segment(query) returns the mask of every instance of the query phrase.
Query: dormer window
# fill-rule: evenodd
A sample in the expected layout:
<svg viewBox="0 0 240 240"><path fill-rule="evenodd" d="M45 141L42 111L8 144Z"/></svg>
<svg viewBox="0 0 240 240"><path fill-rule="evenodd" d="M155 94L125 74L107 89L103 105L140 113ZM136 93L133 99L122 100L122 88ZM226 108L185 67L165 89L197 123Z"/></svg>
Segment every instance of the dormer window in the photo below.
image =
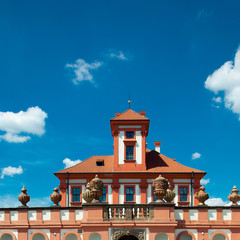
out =
<svg viewBox="0 0 240 240"><path fill-rule="evenodd" d="M126 133L126 137L127 139L131 139L134 138L134 132L132 131L127 131Z"/></svg>
<svg viewBox="0 0 240 240"><path fill-rule="evenodd" d="M97 160L96 162L96 166L104 166L104 160Z"/></svg>

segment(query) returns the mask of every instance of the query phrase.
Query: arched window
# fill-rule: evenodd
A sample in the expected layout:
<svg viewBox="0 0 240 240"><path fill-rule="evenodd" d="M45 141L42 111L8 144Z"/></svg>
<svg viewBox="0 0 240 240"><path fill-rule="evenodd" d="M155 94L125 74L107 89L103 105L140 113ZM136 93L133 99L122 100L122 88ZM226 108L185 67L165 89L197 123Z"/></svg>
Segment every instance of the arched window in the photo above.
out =
<svg viewBox="0 0 240 240"><path fill-rule="evenodd" d="M10 234L6 233L7 234L3 234L0 239L1 240L13 240L13 238Z"/></svg>
<svg viewBox="0 0 240 240"><path fill-rule="evenodd" d="M75 234L71 233L69 235L68 233L65 239L66 240L78 240L78 238Z"/></svg>
<svg viewBox="0 0 240 240"><path fill-rule="evenodd" d="M155 236L155 240L168 240L168 235L164 233L159 233Z"/></svg>
<svg viewBox="0 0 240 240"><path fill-rule="evenodd" d="M46 240L43 234L39 233L38 233L34 234L34 235L32 239L33 240Z"/></svg>
<svg viewBox="0 0 240 240"><path fill-rule="evenodd" d="M180 240L193 240L192 236L190 234L186 233L185 232L182 236L181 234Z"/></svg>
<svg viewBox="0 0 240 240"><path fill-rule="evenodd" d="M102 240L102 238L100 234L96 233L92 233L89 237L89 240Z"/></svg>
<svg viewBox="0 0 240 240"><path fill-rule="evenodd" d="M226 240L226 237L222 234L216 234L213 238L213 240Z"/></svg>

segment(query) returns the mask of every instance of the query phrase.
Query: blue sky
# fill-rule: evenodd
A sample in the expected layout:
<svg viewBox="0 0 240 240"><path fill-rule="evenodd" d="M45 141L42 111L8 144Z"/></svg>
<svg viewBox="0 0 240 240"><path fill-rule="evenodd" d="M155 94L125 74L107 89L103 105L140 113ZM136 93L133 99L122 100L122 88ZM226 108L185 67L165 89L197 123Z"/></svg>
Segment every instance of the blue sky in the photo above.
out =
<svg viewBox="0 0 240 240"><path fill-rule="evenodd" d="M205 187L211 198L219 198L218 201L227 201L227 197L234 184L240 189L239 177L240 115L240 60L239 1L137 1L0 1L0 162L1 174L0 185L2 206L19 206L16 200L23 184L27 188L32 200L30 205L49 205L48 197L59 183L53 173L64 168L63 160L69 157L68 161L83 160L93 155L105 155L112 154L112 140L109 121L116 112L124 112L128 107L128 95L131 88L132 109L136 111L146 110L146 116L151 119L148 140L148 147L153 150L155 141L161 141L161 152L183 164L209 172L204 179L210 179Z"/></svg>

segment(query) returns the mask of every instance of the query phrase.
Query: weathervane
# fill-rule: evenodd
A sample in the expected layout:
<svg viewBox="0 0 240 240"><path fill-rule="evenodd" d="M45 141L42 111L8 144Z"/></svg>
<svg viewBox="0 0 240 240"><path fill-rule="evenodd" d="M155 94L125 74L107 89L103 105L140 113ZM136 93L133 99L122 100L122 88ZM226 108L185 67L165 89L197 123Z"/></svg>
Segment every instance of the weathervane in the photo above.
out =
<svg viewBox="0 0 240 240"><path fill-rule="evenodd" d="M130 94L130 88L129 90L129 101L128 99L129 106L129 110L131 108L130 103L131 105Z"/></svg>

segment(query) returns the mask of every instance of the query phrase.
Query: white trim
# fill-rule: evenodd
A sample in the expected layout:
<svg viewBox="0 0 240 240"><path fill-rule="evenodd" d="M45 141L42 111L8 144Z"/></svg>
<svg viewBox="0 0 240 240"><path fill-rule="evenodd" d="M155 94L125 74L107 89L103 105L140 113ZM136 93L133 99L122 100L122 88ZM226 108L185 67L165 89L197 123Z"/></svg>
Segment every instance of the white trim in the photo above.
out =
<svg viewBox="0 0 240 240"><path fill-rule="evenodd" d="M141 181L141 179L119 179L119 183L140 183Z"/></svg>
<svg viewBox="0 0 240 240"><path fill-rule="evenodd" d="M79 210L75 210L75 220L82 220L83 218L83 210L81 209Z"/></svg>
<svg viewBox="0 0 240 240"><path fill-rule="evenodd" d="M135 132L136 136L136 142L135 146L136 154L135 152L136 156L136 164L142 164L142 136L140 131L137 131Z"/></svg>
<svg viewBox="0 0 240 240"><path fill-rule="evenodd" d="M138 183L137 185L136 183L135 188L136 202L136 204L141 204L141 191Z"/></svg>
<svg viewBox="0 0 240 240"><path fill-rule="evenodd" d="M175 194L174 202L177 206L178 204L178 184L175 184L174 188Z"/></svg>
<svg viewBox="0 0 240 240"><path fill-rule="evenodd" d="M209 221L213 220L217 220L217 210L215 209L209 209L208 212L208 220L211 220Z"/></svg>
<svg viewBox="0 0 240 240"><path fill-rule="evenodd" d="M232 214L231 210L227 209L223 209L222 212L224 222L226 220L231 220L231 212Z"/></svg>
<svg viewBox="0 0 240 240"><path fill-rule="evenodd" d="M198 210L194 209L190 210L189 211L189 219L190 221L194 220L198 220Z"/></svg>
<svg viewBox="0 0 240 240"><path fill-rule="evenodd" d="M87 180L85 179L69 179L69 183L87 183Z"/></svg>
<svg viewBox="0 0 240 240"><path fill-rule="evenodd" d="M191 183L191 179L173 179L173 183ZM192 179L192 183L194 183L194 179Z"/></svg>
<svg viewBox="0 0 240 240"><path fill-rule="evenodd" d="M49 210L42 210L42 220L45 221L51 220L51 211Z"/></svg>
<svg viewBox="0 0 240 240"><path fill-rule="evenodd" d="M121 184L119 190L119 204L124 204L124 186L125 185Z"/></svg>
<svg viewBox="0 0 240 240"><path fill-rule="evenodd" d="M152 185L150 184L148 184L147 193L147 203L153 202L152 201Z"/></svg>
<svg viewBox="0 0 240 240"><path fill-rule="evenodd" d="M5 217L4 211L0 211L0 221L4 221Z"/></svg>
<svg viewBox="0 0 240 240"><path fill-rule="evenodd" d="M37 219L37 214L36 210L32 210L28 211L28 220L32 221L36 221Z"/></svg>
<svg viewBox="0 0 240 240"><path fill-rule="evenodd" d="M69 220L69 210L60 210L60 215L61 221L64 220Z"/></svg>
<svg viewBox="0 0 240 240"><path fill-rule="evenodd" d="M147 179L147 183L152 183L154 179Z"/></svg>
<svg viewBox="0 0 240 240"><path fill-rule="evenodd" d="M179 209L178 210L174 210L174 216L176 220L183 220L183 210Z"/></svg>
<svg viewBox="0 0 240 240"><path fill-rule="evenodd" d="M18 211L10 211L10 221L18 221Z"/></svg>
<svg viewBox="0 0 240 240"><path fill-rule="evenodd" d="M120 131L118 137L118 164L124 164L124 148L125 150L124 143L124 131Z"/></svg>
<svg viewBox="0 0 240 240"><path fill-rule="evenodd" d="M108 203L111 204L113 203L113 199L112 188L110 184L108 186Z"/></svg>
<svg viewBox="0 0 240 240"><path fill-rule="evenodd" d="M85 191L86 190L85 185L82 185L81 193L82 203L86 203L86 202L83 198L83 193L82 195L83 191Z"/></svg>
<svg viewBox="0 0 240 240"><path fill-rule="evenodd" d="M102 179L103 183L112 183L114 181L111 179Z"/></svg>

